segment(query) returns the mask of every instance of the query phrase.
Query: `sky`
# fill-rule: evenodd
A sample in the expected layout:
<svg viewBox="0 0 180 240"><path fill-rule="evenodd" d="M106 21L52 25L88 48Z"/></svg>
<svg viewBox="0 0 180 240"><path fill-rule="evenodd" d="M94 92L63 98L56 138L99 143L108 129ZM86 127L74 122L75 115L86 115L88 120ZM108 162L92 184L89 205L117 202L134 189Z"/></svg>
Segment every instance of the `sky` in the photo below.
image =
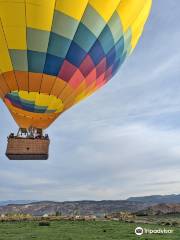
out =
<svg viewBox="0 0 180 240"><path fill-rule="evenodd" d="M132 55L124 64L116 76L103 88L85 101L80 103L64 114L47 130L51 138L50 155L49 161L8 161L4 154L6 149L7 137L12 130L16 131L17 127L4 105L0 102L0 117L1 121L0 136L0 200L54 200L59 201L82 200L114 200L125 199L132 196L139 196L159 194L180 194L180 68L180 50L179 46L180 36L179 24L180 20L180 0L154 0L151 14L142 37L136 49Z"/></svg>

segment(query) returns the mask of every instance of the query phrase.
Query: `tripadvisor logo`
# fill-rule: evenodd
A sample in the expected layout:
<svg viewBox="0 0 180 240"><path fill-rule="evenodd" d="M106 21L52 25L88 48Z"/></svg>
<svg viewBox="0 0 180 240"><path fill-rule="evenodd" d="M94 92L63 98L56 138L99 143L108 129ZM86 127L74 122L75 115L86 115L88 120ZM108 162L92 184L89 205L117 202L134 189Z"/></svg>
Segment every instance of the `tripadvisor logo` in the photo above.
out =
<svg viewBox="0 0 180 240"><path fill-rule="evenodd" d="M144 234L172 234L174 231L171 229L148 229L144 228L144 229L141 227L137 227L135 230L135 234L139 236L143 235Z"/></svg>
<svg viewBox="0 0 180 240"><path fill-rule="evenodd" d="M142 227L137 227L135 230L135 234L139 236L143 235L144 231Z"/></svg>

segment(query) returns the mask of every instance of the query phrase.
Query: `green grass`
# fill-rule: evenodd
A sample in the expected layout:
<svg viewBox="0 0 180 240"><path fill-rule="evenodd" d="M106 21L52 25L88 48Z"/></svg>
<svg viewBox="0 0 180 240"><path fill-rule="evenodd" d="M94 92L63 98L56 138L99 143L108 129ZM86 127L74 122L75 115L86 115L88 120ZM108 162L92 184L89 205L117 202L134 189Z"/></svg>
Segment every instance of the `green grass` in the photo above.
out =
<svg viewBox="0 0 180 240"><path fill-rule="evenodd" d="M113 221L101 222L100 221L94 222L85 222L77 221L73 222L69 221L56 221L51 223L50 227L40 227L37 222L24 222L4 223L0 223L0 240L33 240L31 239L40 240L133 240L137 239L148 240L161 240L159 239L166 240L166 239L173 240L180 240L180 228L165 227L167 229L173 229L175 233L164 235L144 235L143 237L139 237L134 234L134 231L137 226L137 224L125 223ZM164 226L139 224L142 227L153 229L164 228Z"/></svg>

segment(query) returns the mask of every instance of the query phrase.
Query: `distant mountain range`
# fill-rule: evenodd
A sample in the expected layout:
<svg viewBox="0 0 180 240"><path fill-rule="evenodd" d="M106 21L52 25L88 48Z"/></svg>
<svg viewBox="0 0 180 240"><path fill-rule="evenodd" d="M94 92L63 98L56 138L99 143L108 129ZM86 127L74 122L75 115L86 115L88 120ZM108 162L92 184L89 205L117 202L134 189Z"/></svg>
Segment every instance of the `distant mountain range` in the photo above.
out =
<svg viewBox="0 0 180 240"><path fill-rule="evenodd" d="M180 195L175 195L161 196L155 195L157 196L136 197L130 198L126 200L112 201L84 201L64 202L42 201L39 202L33 201L20 200L16 201L6 201L0 202L0 214L13 213L19 213L30 214L36 216L41 216L45 214L54 214L58 212L64 215L94 215L101 216L105 214L109 214L124 211L132 212L133 213L138 212L144 214L156 214L161 213L159 214L170 213L180 213Z"/></svg>
<svg viewBox="0 0 180 240"><path fill-rule="evenodd" d="M162 203L160 204L154 205L144 209L145 210L141 210L136 213L138 215L144 216L145 215L156 215L173 214L180 214L180 204L173 203L171 204Z"/></svg>
<svg viewBox="0 0 180 240"><path fill-rule="evenodd" d="M35 202L36 202L38 201L30 200L8 200L6 201L0 201L0 206L4 206L12 204L18 204L16 205L21 204L27 204Z"/></svg>
<svg viewBox="0 0 180 240"><path fill-rule="evenodd" d="M51 215L56 213L58 212L62 214L63 215L94 215L101 216L105 214L108 214L116 212L125 211L134 212L138 210L143 210L148 205L144 204L135 202L123 201L87 201L65 202L53 202L47 201L45 202L38 202L26 204L12 204L0 207L0 214L15 213L19 213L30 214L36 216L41 216L45 214Z"/></svg>
<svg viewBox="0 0 180 240"><path fill-rule="evenodd" d="M138 202L143 202L144 204L144 202L148 204L152 204L167 203L180 203L180 195L175 195L176 194L172 195L157 195L141 197L133 197L126 199L129 201L136 202L140 203Z"/></svg>

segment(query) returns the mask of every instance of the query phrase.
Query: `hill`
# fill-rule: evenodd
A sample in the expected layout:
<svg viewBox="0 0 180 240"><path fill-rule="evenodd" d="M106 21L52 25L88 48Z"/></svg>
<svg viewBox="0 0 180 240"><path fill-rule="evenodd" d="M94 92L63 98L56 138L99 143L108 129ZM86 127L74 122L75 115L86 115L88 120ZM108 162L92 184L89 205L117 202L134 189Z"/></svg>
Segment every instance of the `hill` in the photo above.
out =
<svg viewBox="0 0 180 240"><path fill-rule="evenodd" d="M132 213L145 214L150 214L154 215L158 214L175 213L173 212L180 213L180 195L168 195L164 196L158 195L153 196L137 197L133 197L126 200L108 201L81 201L63 202L43 201L39 202L31 201L19 201L6 201L0 202L0 214L15 213L19 213L30 214L36 216L41 216L45 214L54 214L58 212L64 215L94 215L101 216L105 214L118 213L116 212L127 211Z"/></svg>
<svg viewBox="0 0 180 240"><path fill-rule="evenodd" d="M81 215L101 215L108 214L116 212L125 211L134 212L138 210L139 211L148 206L145 204L135 202L123 201L78 201L76 202L39 202L27 204L12 204L5 206L1 206L0 209L0 214L15 213L31 214L35 216L41 216L45 214L54 214L57 212L59 212L64 215L74 215L72 214Z"/></svg>
<svg viewBox="0 0 180 240"><path fill-rule="evenodd" d="M151 206L147 208L136 213L138 215L147 215L145 216L157 215L174 214L180 214L180 204L167 204L161 203L163 204L159 204Z"/></svg>
<svg viewBox="0 0 180 240"><path fill-rule="evenodd" d="M127 199L128 201L137 202L141 202L146 203L151 205L151 204L168 203L180 203L180 195L176 195L174 194L172 195L157 195L141 197L132 197Z"/></svg>
<svg viewBox="0 0 180 240"><path fill-rule="evenodd" d="M4 206L12 204L18 204L16 205L21 204L27 204L32 203L37 201L31 200L8 200L6 201L0 201L0 206Z"/></svg>

